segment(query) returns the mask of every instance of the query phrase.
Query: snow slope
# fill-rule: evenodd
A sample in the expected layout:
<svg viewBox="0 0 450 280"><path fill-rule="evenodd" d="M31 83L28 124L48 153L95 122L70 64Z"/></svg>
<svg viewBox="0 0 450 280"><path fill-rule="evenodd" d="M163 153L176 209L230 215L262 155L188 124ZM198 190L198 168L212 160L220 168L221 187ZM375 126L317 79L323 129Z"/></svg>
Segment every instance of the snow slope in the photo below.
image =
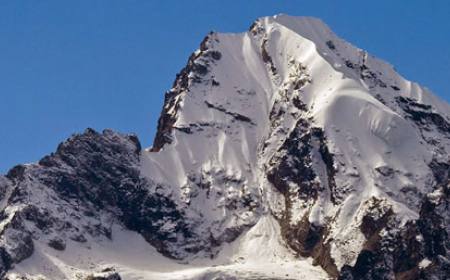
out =
<svg viewBox="0 0 450 280"><path fill-rule="evenodd" d="M88 245L81 246L76 242L71 242L63 252L59 252L38 241L33 256L18 264L9 274L10 279L18 279L22 276L26 276L30 279L41 279L38 277L46 277L50 279L82 279L96 271L101 271L106 268L114 267L123 279L144 279L153 280L166 279L170 280L189 279L212 279L217 276L237 277L231 279L254 278L299 279L309 279L313 277L317 279L328 279L327 274L318 267L313 267L309 261L294 258L292 252L282 245L278 224L270 217L265 217L253 228L233 243L226 246L218 258L211 260L198 261L191 264L180 264L161 255L138 234L122 228L116 225L113 229L113 240L104 239L91 240ZM262 246L267 249L261 251Z"/></svg>

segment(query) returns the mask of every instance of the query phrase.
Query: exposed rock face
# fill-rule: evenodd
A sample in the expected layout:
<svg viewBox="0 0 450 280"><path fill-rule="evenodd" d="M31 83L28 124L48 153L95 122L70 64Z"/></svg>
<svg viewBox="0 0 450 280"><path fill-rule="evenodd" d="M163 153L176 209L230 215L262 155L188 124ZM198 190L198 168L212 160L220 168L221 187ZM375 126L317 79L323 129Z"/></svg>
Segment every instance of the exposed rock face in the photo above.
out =
<svg viewBox="0 0 450 280"><path fill-rule="evenodd" d="M170 199L149 191L151 183L142 178L137 167L141 147L136 137L132 135L121 135L108 130L101 134L89 129L84 134L76 135L60 145L55 153L42 159L38 164L20 168L21 172L13 170L6 176L16 184L15 190L8 200L24 204L35 191L36 185L40 185L40 190L45 196L36 199L19 208L27 220L34 224L34 230L47 231L63 227L68 238L76 240L85 235L101 235L110 236L110 226L107 221L99 220L102 212L111 213L111 219L118 219L128 227L139 232L164 253L168 250L160 241L169 238L169 234L157 230L166 222L174 223L179 231L186 232L186 227L181 220L181 214ZM59 238L49 240L49 245L58 250L63 249L64 241ZM61 203L51 210L42 202L56 200ZM72 219L61 220L64 216L78 219L82 224L71 224ZM62 218L60 213L55 213L63 208L65 214ZM92 221L84 219L87 215Z"/></svg>
<svg viewBox="0 0 450 280"><path fill-rule="evenodd" d="M120 275L112 268L107 268L100 272L87 276L85 280L120 280L122 279Z"/></svg>
<svg viewBox="0 0 450 280"><path fill-rule="evenodd" d="M103 240L115 240L114 227L120 226L138 234L165 256L186 263L199 259L223 259L231 251L246 252L233 263L257 263L261 272L242 274L242 279L271 279L273 273L263 271L266 263L280 267L291 257L297 261L307 257L334 279L446 279L450 273L449 249L450 107L423 88L402 78L390 66L341 40L317 19L278 16L258 19L247 32L240 34L210 33L192 55L166 95L153 147L143 150L136 136L119 134L109 130L99 133L90 129L61 143L55 152L34 164L16 166L0 179L0 272L3 277L45 245L55 256L70 253L74 243L88 247ZM120 279L120 274L114 271L91 272L86 279ZM204 273L205 277L234 277L234 271L216 269ZM297 279L287 273L279 279ZM266 243L262 246L253 242L261 239ZM274 246L273 252L264 247Z"/></svg>
<svg viewBox="0 0 450 280"><path fill-rule="evenodd" d="M424 199L418 220L408 222L401 230L396 227L396 221L392 217L392 213L388 216L383 216L383 225L377 227L385 233L379 232L367 241L364 249L359 255L355 265L351 267L344 267L341 272L341 279L447 279L450 267L448 262L449 252L449 231L448 222L444 220L448 218L448 196L443 193L441 188Z"/></svg>
<svg viewBox="0 0 450 280"><path fill-rule="evenodd" d="M210 33L202 42L198 51L192 54L189 58L186 66L177 75L176 79L173 84L172 89L165 94L164 106L162 110L161 115L158 121L158 127L152 148L153 151L158 151L166 144L170 144L172 141L171 133L176 121L176 113L180 108L184 95L188 94L190 85L197 83L203 83L218 86L219 84L213 77L209 79L204 79L205 75L209 72L209 66L220 60L222 55L219 51L210 49L218 40L214 33Z"/></svg>

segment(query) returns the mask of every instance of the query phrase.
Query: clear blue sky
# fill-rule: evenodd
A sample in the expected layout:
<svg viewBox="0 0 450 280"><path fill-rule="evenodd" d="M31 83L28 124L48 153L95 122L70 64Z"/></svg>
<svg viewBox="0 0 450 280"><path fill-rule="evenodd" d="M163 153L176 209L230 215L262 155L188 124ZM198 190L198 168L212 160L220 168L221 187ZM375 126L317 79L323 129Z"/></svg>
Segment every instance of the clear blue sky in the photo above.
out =
<svg viewBox="0 0 450 280"><path fill-rule="evenodd" d="M144 1L82 0L72 1L0 1L0 173L4 173L15 164L35 161L56 148L57 144L72 134L90 127L100 130L110 128L123 132L136 132L144 146L151 145L165 92L171 85L176 73L184 66L190 53L195 50L206 33L212 30L222 32L244 32L257 17L280 13L321 17L339 35L345 39L394 65L403 75L428 87L446 100L450 100L450 0L325 1L265 1L261 0L231 1Z"/></svg>

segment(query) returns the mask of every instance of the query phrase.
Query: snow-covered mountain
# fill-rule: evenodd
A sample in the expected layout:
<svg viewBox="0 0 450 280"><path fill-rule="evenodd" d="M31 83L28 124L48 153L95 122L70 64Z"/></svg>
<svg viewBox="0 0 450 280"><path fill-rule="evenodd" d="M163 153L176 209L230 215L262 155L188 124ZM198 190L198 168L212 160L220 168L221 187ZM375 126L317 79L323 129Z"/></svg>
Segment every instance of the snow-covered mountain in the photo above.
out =
<svg viewBox="0 0 450 280"><path fill-rule="evenodd" d="M137 137L106 130L102 134L89 129L61 143L55 152L36 163L16 166L0 179L0 272L4 279L173 279L446 279L450 276L449 237L450 107L426 89L401 77L393 67L340 39L321 21L313 18L280 15L257 19L247 32L236 34L210 33L192 55L166 95L153 147L142 150Z"/></svg>

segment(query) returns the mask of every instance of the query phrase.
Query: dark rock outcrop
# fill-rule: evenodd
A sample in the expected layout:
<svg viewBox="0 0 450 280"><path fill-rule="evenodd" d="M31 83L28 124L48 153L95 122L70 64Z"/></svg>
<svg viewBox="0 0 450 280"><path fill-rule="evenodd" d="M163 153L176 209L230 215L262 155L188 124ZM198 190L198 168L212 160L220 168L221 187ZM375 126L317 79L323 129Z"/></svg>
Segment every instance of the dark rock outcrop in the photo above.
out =
<svg viewBox="0 0 450 280"><path fill-rule="evenodd" d="M403 110L407 115L407 117L414 121L421 129L428 131L432 130L434 127L440 131L445 134L450 135L450 124L448 120L444 117L434 111L431 105L426 105L418 102L411 98L404 97L399 95L396 99L398 104Z"/></svg>
<svg viewBox="0 0 450 280"><path fill-rule="evenodd" d="M185 94L189 91L189 87L191 83L199 83L205 79L205 75L209 73L210 65L217 62L222 58L222 54L218 51L212 48L212 44L217 40L212 32L201 42L199 51L192 53L188 60L187 64L177 75L172 87L165 95L164 102L164 106L160 115L158 122L157 132L153 142L152 151L160 151L164 145L172 142L172 138L171 134L177 119L177 113L179 109L181 100L178 96ZM217 86L221 84L211 76L211 81L212 85Z"/></svg>
<svg viewBox="0 0 450 280"><path fill-rule="evenodd" d="M312 223L309 222L309 207L315 202L318 197L319 193L323 191L322 186L316 181L317 175L313 168L312 156L315 140L319 143L318 150L327 169L328 181L331 194L335 190L334 175L333 158L326 145L325 137L322 130L318 128L310 128L308 121L300 119L294 129L279 150L271 160L268 167L268 179L279 192L283 194L285 201L285 210L280 220L281 229L283 238L292 249L300 255L304 257L312 257L315 264L320 265L332 276L338 276L338 271L330 254L330 243L325 241L327 234L326 226ZM292 205L296 202L300 201L305 208L306 213L301 220L293 224L291 214Z"/></svg>
<svg viewBox="0 0 450 280"><path fill-rule="evenodd" d="M87 276L84 280L120 280L122 279L119 273L116 272L114 268L105 268L107 269L103 269L101 272L93 274Z"/></svg>
<svg viewBox="0 0 450 280"><path fill-rule="evenodd" d="M447 279L450 271L450 245L448 220L450 207L448 193L446 195L448 184L437 189L423 199L419 220L410 221L403 227L397 228L398 223L390 211L377 220L373 220L369 217L364 220L362 230L367 238L365 248L358 256L356 263L353 267L345 266L341 270L339 279L400 279L405 280L428 279L437 279L442 280Z"/></svg>
<svg viewBox="0 0 450 280"><path fill-rule="evenodd" d="M2 189L11 188L8 197L4 197L8 201L7 208L1 214L1 221L6 221L6 225L0 233L2 240L0 245L2 273L29 256L33 253L33 238L43 238L51 232L60 232L59 236L48 239L48 245L56 250L64 250L66 239L85 242L88 235L100 235L111 238L111 227L101 219L102 212L114 216L128 228L138 232L161 252L170 257L179 257L177 252L169 248L174 240L173 233L177 232L182 239L190 236L189 230L183 219L183 213L178 210L176 205L170 198L151 191L156 186L141 176L138 169L141 147L135 135L122 135L106 129L102 134L88 128L85 133L76 135L59 145L56 152L43 158L39 163L27 166L17 166L8 173L7 178L0 181ZM162 230L164 224L170 222L176 226L169 231ZM13 184L8 184L9 179ZM8 192L2 192L3 196Z"/></svg>

